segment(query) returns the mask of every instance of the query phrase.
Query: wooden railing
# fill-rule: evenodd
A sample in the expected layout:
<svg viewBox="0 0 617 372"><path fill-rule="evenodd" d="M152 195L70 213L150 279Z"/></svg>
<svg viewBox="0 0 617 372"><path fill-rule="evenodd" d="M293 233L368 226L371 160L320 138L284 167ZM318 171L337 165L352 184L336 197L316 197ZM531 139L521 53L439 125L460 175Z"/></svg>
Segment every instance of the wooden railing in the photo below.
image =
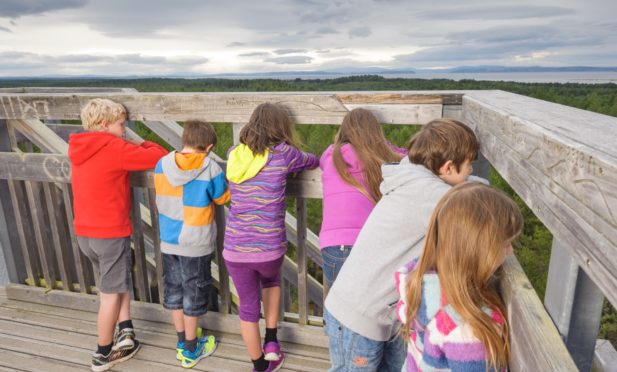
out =
<svg viewBox="0 0 617 372"><path fill-rule="evenodd" d="M236 140L239 129L260 102L275 102L285 105L294 121L300 124L339 124L347 111L359 105L372 110L383 123L422 124L442 116L459 118L474 128L480 140L482 153L552 232L561 249L553 248L553 256L560 254L570 260L568 275L563 274L563 265L551 265L546 303L551 319L513 256L506 263L507 274L501 283L512 331L513 371L577 370L567 350L572 353L579 368L586 370L598 329L599 311L594 319L595 327L583 340L573 337L577 327L593 325L580 317L577 307L582 285L598 287L594 304L605 295L614 306L617 302L617 225L615 217L617 173L617 119L500 91L284 93L211 93L63 92L38 91L31 93L0 92L0 233L11 281L92 294L94 281L91 268L77 247L72 229L72 214L70 188L70 165L66 157L66 138L77 126L43 123L47 120L77 119L81 106L92 97L106 97L122 103L128 108L131 120L139 120L175 148L179 147L181 128L175 121L196 118L231 123ZM320 172L314 169L288 180L287 196L296 198L296 218L287 215L288 238L297 247L297 261L286 260L283 271L284 283L297 288L298 313L282 306L284 318L303 325L319 324L321 311L323 285L306 271L309 260L321 265L316 236L306 229L305 198L322 198ZM162 297L159 242L151 172L132 174L135 271L135 299L159 303ZM218 312L232 312L236 297L220 257L213 268L218 294ZM224 210L217 209L219 258L224 226ZM549 298L561 296L559 290L567 292L571 302L554 305ZM484 161L473 166L482 175L487 176L488 164ZM559 289L550 278L571 278ZM33 144L41 150L40 154L31 152ZM558 315L568 313L565 321Z"/></svg>

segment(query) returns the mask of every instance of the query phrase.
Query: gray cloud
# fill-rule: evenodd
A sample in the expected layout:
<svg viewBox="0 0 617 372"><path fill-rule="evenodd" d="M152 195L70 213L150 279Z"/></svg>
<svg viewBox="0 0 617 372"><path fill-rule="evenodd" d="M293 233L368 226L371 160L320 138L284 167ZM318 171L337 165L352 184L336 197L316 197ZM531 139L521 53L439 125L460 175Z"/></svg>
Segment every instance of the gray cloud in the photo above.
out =
<svg viewBox="0 0 617 372"><path fill-rule="evenodd" d="M3 0L0 6L0 17L18 18L22 16L39 14L48 12L68 9L73 8L79 8L85 6L88 0Z"/></svg>
<svg viewBox="0 0 617 372"><path fill-rule="evenodd" d="M441 20L506 20L536 18L544 18L576 14L575 10L558 6L524 5L484 6L475 6L471 6L444 8L440 7L436 9L418 12L418 18L423 18Z"/></svg>
<svg viewBox="0 0 617 372"><path fill-rule="evenodd" d="M249 52L251 53L245 53L237 55L240 57L266 57L271 55L270 53L266 52Z"/></svg>
<svg viewBox="0 0 617 372"><path fill-rule="evenodd" d="M12 30L6 27L0 26L0 31L2 31L12 33Z"/></svg>
<svg viewBox="0 0 617 372"><path fill-rule="evenodd" d="M235 47L244 46L247 44L240 42L233 42L228 44L227 43L227 47Z"/></svg>
<svg viewBox="0 0 617 372"><path fill-rule="evenodd" d="M277 64L305 64L310 63L313 59L312 57L308 56L290 56L286 57L278 57L268 58L264 61L269 62Z"/></svg>
<svg viewBox="0 0 617 372"><path fill-rule="evenodd" d="M318 29L315 32L315 34L322 35L328 35L337 34L340 32L331 27L323 27Z"/></svg>
<svg viewBox="0 0 617 372"><path fill-rule="evenodd" d="M305 53L308 51L305 49L295 49L289 48L291 49L281 49L275 50L272 52L278 55L292 54L301 53Z"/></svg>
<svg viewBox="0 0 617 372"><path fill-rule="evenodd" d="M362 26L360 27L356 27L349 30L348 34L350 38L365 38L371 35L372 32L370 28L366 26Z"/></svg>

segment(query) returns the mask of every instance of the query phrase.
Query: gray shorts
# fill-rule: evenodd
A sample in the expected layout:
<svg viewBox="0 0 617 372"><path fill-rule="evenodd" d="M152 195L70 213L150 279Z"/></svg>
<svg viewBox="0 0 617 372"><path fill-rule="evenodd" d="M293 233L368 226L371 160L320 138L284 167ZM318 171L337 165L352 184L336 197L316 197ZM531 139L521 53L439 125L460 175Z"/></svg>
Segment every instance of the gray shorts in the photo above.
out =
<svg viewBox="0 0 617 372"><path fill-rule="evenodd" d="M91 261L94 269L99 275L97 286L101 293L123 293L130 292L131 286L131 265L130 238L93 238L77 236L78 243L81 250Z"/></svg>

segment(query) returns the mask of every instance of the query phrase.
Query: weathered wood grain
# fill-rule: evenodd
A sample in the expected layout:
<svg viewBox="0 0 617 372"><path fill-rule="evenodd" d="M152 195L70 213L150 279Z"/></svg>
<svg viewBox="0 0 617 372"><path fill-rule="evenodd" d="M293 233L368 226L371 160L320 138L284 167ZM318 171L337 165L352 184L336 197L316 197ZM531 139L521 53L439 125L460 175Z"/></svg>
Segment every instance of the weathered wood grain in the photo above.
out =
<svg viewBox="0 0 617 372"><path fill-rule="evenodd" d="M68 152L68 144L45 124L38 120L34 119L27 120L9 120L9 124L36 145L44 152L52 153L67 154Z"/></svg>
<svg viewBox="0 0 617 372"><path fill-rule="evenodd" d="M298 270L298 305L299 323L305 326L308 322L308 309L307 286L306 232L307 228L307 216L306 201L304 198L298 197L296 200L297 236L298 236L296 249Z"/></svg>
<svg viewBox="0 0 617 372"><path fill-rule="evenodd" d="M146 259L141 215L140 208L140 188L132 188L132 195L131 222L133 232L131 236L133 247L134 258L133 271L133 279L136 292L136 298L142 301L148 302L150 298L149 286Z"/></svg>
<svg viewBox="0 0 617 372"><path fill-rule="evenodd" d="M348 110L343 104L336 93L325 92L311 93L286 93L78 93L72 94L0 93L0 119L69 119L78 120L81 107L90 99L97 97L109 98L126 106L129 112L129 120L150 121L159 121L168 120L183 121L195 117L204 118L208 121L242 123L247 122L254 108L264 102L276 103L285 106L294 122L308 124L340 124ZM431 105L441 108L441 104L446 103L451 104L457 100L460 95L446 94L455 99L442 99L442 103L430 103L418 105L400 102L408 102L412 98L402 98L396 103L385 104L395 110L397 106L408 106L404 118L414 118L413 121L400 121L399 116L390 117L387 110L379 111L384 122L403 124L417 123L413 109ZM385 93L364 92L355 94L342 93L346 100L351 101L350 105L370 105L384 100ZM428 101L434 102L439 93L415 93L417 102L424 95L429 97ZM391 93L389 97L395 97L398 93ZM396 101L391 98L390 102Z"/></svg>
<svg viewBox="0 0 617 372"><path fill-rule="evenodd" d="M61 230L65 217L61 209L62 204L58 196L57 188L54 184L46 183L42 183L43 190L49 218L49 225L53 244L51 248L53 248L57 259L59 274L63 284L62 290L70 291L72 288L72 280L69 273L69 268L72 264L69 258L67 249L65 250L66 245L65 232Z"/></svg>
<svg viewBox="0 0 617 372"><path fill-rule="evenodd" d="M509 368L511 372L536 371L578 371L551 319L546 312L541 302L526 276L522 268L514 256L509 256L504 265L505 274L500 282L501 292L506 305L512 351L512 357Z"/></svg>
<svg viewBox="0 0 617 372"><path fill-rule="evenodd" d="M345 104L345 107L350 111L356 108L364 108L372 112L380 123L393 124L425 124L435 119L442 117L442 104L357 104L353 104Z"/></svg>
<svg viewBox="0 0 617 372"><path fill-rule="evenodd" d="M613 304L617 305L617 229L617 150L617 119L602 115L503 92L490 93L478 92L464 98L464 120L475 127L480 140L482 152L495 168L559 240L569 242L568 247L576 247L569 252L599 287Z"/></svg>

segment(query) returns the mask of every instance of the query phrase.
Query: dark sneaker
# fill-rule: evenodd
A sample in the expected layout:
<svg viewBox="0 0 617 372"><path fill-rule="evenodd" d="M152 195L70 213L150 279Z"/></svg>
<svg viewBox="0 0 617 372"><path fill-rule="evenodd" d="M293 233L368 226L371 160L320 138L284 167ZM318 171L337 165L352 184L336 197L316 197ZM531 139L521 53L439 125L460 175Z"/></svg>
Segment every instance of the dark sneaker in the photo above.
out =
<svg viewBox="0 0 617 372"><path fill-rule="evenodd" d="M124 329L117 331L114 336L114 344L112 348L114 350L119 350L132 349L134 345L135 339L135 332L133 328L124 328Z"/></svg>
<svg viewBox="0 0 617 372"><path fill-rule="evenodd" d="M177 342L176 349L176 359L180 361L183 359L182 354L182 352L184 348L184 342ZM196 333L196 335L198 339L202 337L203 331L202 327L198 327Z"/></svg>
<svg viewBox="0 0 617 372"><path fill-rule="evenodd" d="M198 339L197 345L195 350L196 351L192 352L186 349L182 349L182 367L187 368L191 368L195 366L200 360L212 354L216 350L217 346L216 340L214 336L210 335Z"/></svg>
<svg viewBox="0 0 617 372"><path fill-rule="evenodd" d="M116 364L127 360L133 357L138 351L140 347L140 344L138 340L133 340L134 344L132 348L128 349L116 350L112 350L109 355L106 356L95 352L92 356L91 370L96 372L105 371L111 368Z"/></svg>
<svg viewBox="0 0 617 372"><path fill-rule="evenodd" d="M265 343L263 347L263 351L265 355L265 360L270 361L277 361L279 360L279 356L281 352L280 345L278 341L271 341L266 343Z"/></svg>
<svg viewBox="0 0 617 372"><path fill-rule="evenodd" d="M279 359L276 361L269 361L269 365L268 366L264 372L272 372L277 371L282 367L284 360L285 356L282 352L278 354ZM253 372L259 372L254 369L253 368Z"/></svg>

